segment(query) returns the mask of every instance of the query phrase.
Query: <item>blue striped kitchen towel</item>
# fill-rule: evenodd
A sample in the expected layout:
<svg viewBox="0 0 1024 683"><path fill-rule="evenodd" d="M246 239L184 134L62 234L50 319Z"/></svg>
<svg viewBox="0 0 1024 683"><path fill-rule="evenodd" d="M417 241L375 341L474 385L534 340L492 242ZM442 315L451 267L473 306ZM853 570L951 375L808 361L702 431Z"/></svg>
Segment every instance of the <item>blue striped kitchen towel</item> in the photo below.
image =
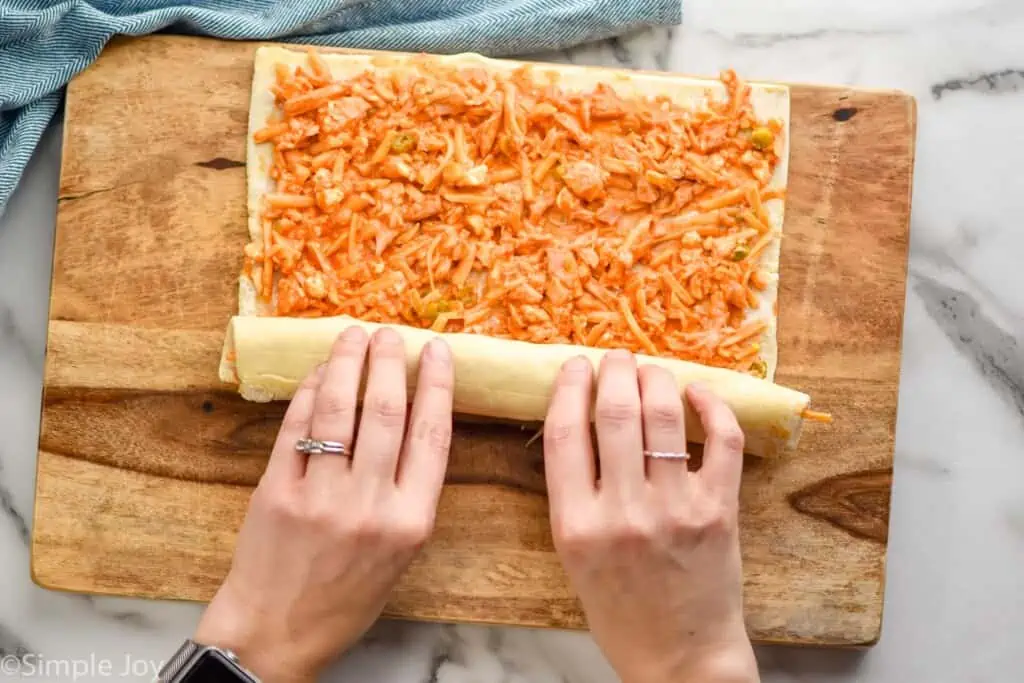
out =
<svg viewBox="0 0 1024 683"><path fill-rule="evenodd" d="M678 24L681 19L681 0L199 0L191 3L172 0L0 0L0 209L1 213L41 136L59 106L64 85L96 58L107 41L116 34L137 36L160 31L214 36L229 39L267 39L338 46L447 53L473 51L494 56L560 49L588 41L615 36L641 27Z"/></svg>

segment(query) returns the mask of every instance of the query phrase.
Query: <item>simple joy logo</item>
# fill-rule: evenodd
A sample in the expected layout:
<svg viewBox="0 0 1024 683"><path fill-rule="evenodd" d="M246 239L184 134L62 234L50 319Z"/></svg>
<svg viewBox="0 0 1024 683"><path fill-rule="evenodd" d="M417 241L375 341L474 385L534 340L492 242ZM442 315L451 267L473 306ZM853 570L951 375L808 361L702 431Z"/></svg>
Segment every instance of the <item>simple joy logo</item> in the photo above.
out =
<svg viewBox="0 0 1024 683"><path fill-rule="evenodd" d="M110 678L122 678L136 680L154 680L164 662L137 658L127 655L121 660L98 657L94 654L81 658L50 658L38 653L25 653L20 655L6 655L0 658L0 678L9 680L32 679L51 681L80 681Z"/></svg>

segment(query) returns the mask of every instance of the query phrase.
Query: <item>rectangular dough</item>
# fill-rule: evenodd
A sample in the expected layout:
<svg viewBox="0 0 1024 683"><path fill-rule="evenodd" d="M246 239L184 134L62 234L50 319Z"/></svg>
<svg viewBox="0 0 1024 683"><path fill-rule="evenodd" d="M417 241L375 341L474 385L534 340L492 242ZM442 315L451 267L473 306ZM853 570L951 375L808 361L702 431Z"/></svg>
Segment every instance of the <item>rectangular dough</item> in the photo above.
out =
<svg viewBox="0 0 1024 683"><path fill-rule="evenodd" d="M255 144L253 134L264 126L277 107L270 89L275 79L275 65L299 66L307 62L306 52L265 45L256 50L247 144L248 223L251 241L262 242L260 213L262 197L274 188L269 173L272 162L272 144ZM561 87L567 90L590 90L602 82L610 85L622 95L667 95L680 104L697 108L710 97L723 98L727 94L721 81L696 79L672 75L565 65L548 65L532 63L533 72L539 76L555 74ZM768 274L768 285L760 297L760 306L748 319L763 319L768 326L760 341L769 381L773 380L777 365L777 322L778 270L784 214L784 201L774 200L765 204L775 236L761 256L762 267ZM760 119L776 118L783 123L782 152L769 188L784 188L787 182L789 149L789 90L783 85L750 83L753 109ZM357 54L321 52L333 75L340 79L354 76L368 69L383 71L404 68L411 56L389 53ZM493 71L511 71L522 66L524 62L490 59L474 54L432 57L448 64L484 67ZM266 315L273 309L259 300L252 282L244 274L239 281L239 315ZM258 265L252 275L259 278Z"/></svg>

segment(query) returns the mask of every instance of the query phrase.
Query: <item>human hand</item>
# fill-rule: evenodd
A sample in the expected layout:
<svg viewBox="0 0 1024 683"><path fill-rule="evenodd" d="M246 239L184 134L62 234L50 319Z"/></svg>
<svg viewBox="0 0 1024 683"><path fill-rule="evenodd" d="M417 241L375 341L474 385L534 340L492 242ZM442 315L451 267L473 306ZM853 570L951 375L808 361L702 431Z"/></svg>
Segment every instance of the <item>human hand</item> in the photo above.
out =
<svg viewBox="0 0 1024 683"><path fill-rule="evenodd" d="M595 460L590 428L593 374L590 362L580 357L566 362L559 375L544 426L545 464L554 542L587 616L592 635L624 682L750 683L759 680L756 663L743 621L741 564L737 520L744 437L730 408L707 390L691 385L685 393L707 432L702 469L689 473L685 459L646 458L642 451L686 452L684 412L674 378L665 370L651 365L637 369L632 353L615 351L606 354L600 368L595 413L598 455Z"/></svg>
<svg viewBox="0 0 1024 683"><path fill-rule="evenodd" d="M312 680L328 663L358 639L378 617L396 581L430 534L447 464L452 425L453 366L448 345L437 339L428 344L421 357L417 389L406 434L406 369L403 342L395 331L382 328L369 341L363 329L351 326L335 342L329 360L303 381L287 410L265 473L252 496L228 576L203 616L194 640L234 650L243 665L268 683ZM308 437L342 442L353 455L304 455L294 450L297 440ZM357 397L368 346L369 372L357 438L355 428Z"/></svg>

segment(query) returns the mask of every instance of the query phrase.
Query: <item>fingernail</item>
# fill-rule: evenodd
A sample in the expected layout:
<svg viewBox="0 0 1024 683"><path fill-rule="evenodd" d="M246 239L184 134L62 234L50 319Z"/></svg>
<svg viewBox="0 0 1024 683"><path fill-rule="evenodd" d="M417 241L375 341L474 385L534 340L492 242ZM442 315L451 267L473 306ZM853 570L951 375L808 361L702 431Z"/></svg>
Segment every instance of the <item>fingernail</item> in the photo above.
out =
<svg viewBox="0 0 1024 683"><path fill-rule="evenodd" d="M589 361L583 356L575 356L564 363L564 369L569 372L582 372L586 370L589 365Z"/></svg>
<svg viewBox="0 0 1024 683"><path fill-rule="evenodd" d="M356 341L362 339L365 334L364 330L360 327L356 325L352 325L343 331L342 336L346 341Z"/></svg>
<svg viewBox="0 0 1024 683"><path fill-rule="evenodd" d="M315 371L315 375L319 380L323 377L326 369L327 363L321 363L316 366Z"/></svg>
<svg viewBox="0 0 1024 683"><path fill-rule="evenodd" d="M429 341L424 348L424 354L425 358L436 361L441 361L446 362L450 360L450 352L447 344L440 339L436 338Z"/></svg>
<svg viewBox="0 0 1024 683"><path fill-rule="evenodd" d="M706 385L702 382L694 382L689 384L689 388L700 393L706 393L708 390Z"/></svg>
<svg viewBox="0 0 1024 683"><path fill-rule="evenodd" d="M616 349L608 352L606 356L609 360L622 361L628 361L632 359L633 355L630 351L622 349Z"/></svg>
<svg viewBox="0 0 1024 683"><path fill-rule="evenodd" d="M382 343L387 344L400 343L401 339L397 332L388 327L384 327L378 329L373 336L374 343L378 344Z"/></svg>

